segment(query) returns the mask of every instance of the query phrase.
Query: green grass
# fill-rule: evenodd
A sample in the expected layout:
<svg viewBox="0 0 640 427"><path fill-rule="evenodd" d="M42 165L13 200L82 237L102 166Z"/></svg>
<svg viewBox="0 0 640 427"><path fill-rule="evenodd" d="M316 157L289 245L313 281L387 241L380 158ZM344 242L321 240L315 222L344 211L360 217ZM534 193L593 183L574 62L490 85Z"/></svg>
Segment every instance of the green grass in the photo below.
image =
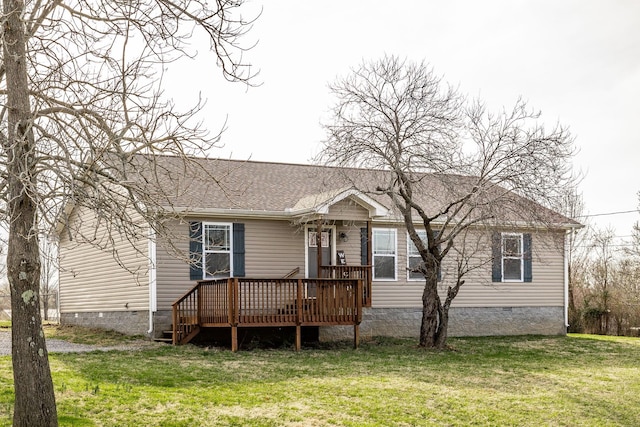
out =
<svg viewBox="0 0 640 427"><path fill-rule="evenodd" d="M60 422L64 426L193 426L210 425L233 426L364 426L411 425L614 426L640 426L640 339L581 335L565 337L451 338L451 351L437 352L418 349L413 341L380 339L364 343L359 350L352 350L348 343L295 352L290 349L240 351L234 354L225 349L204 349L189 345L180 347L164 346L140 351L50 355ZM10 425L12 386L10 357L0 357L0 425Z"/></svg>
<svg viewBox="0 0 640 427"><path fill-rule="evenodd" d="M102 346L111 346L130 343L137 341L145 339L140 336L125 335L114 331L106 331L102 329L95 329L76 326L65 326L54 324L50 324L43 327L46 338L52 338L59 339L79 344L84 344Z"/></svg>

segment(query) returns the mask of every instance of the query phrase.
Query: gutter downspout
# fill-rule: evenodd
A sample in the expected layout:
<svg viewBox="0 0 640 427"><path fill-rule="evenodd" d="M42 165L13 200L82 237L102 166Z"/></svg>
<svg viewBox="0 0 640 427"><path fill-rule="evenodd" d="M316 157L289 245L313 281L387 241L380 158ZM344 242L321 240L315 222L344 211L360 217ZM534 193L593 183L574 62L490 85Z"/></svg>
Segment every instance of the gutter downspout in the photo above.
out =
<svg viewBox="0 0 640 427"><path fill-rule="evenodd" d="M156 278L156 234L154 229L150 226L149 230L148 245L148 252L149 264L148 268L149 276L149 293L148 297L149 301L149 329L147 333L151 338L154 331L154 322L153 315L157 308L156 295L156 287L157 283Z"/></svg>

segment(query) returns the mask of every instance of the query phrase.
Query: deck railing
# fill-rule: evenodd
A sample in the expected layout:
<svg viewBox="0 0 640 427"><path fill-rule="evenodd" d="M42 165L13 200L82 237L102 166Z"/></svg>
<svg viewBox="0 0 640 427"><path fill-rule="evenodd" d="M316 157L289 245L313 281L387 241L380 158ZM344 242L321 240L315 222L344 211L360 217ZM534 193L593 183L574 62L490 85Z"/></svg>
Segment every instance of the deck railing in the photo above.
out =
<svg viewBox="0 0 640 427"><path fill-rule="evenodd" d="M186 343L198 333L201 327L232 327L232 349L237 350L237 327L282 326L296 326L296 349L300 348L300 326L340 325L360 325L362 314L363 279L263 279L232 278L224 279L200 281L196 286L173 304L173 344Z"/></svg>
<svg viewBox="0 0 640 427"><path fill-rule="evenodd" d="M320 276L324 278L343 279L358 279L363 281L363 299L362 303L364 307L371 307L371 294L372 272L372 266L368 265L364 266L350 265L324 265L320 267Z"/></svg>

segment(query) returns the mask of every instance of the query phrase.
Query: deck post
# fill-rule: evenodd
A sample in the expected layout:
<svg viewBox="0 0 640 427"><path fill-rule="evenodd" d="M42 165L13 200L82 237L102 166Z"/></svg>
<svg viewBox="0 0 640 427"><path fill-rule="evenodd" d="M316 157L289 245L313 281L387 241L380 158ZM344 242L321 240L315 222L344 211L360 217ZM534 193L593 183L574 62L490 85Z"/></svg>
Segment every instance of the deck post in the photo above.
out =
<svg viewBox="0 0 640 427"><path fill-rule="evenodd" d="M360 333L359 324L355 324L354 327L354 349L358 349L360 340Z"/></svg>
<svg viewBox="0 0 640 427"><path fill-rule="evenodd" d="M317 274L317 278L322 277L321 273L322 273L321 269L322 263L322 232L323 222L322 218L317 219L316 232L317 258L316 256L317 268L316 270Z"/></svg>
<svg viewBox="0 0 640 427"><path fill-rule="evenodd" d="M197 303L196 317L196 321L199 327L202 323L201 320L201 316L203 309L203 299L204 286L200 283L202 282L198 282Z"/></svg>
<svg viewBox="0 0 640 427"><path fill-rule="evenodd" d="M172 308L172 320L173 324L172 333L172 344L177 346L178 342L178 308L176 304L174 304Z"/></svg>
<svg viewBox="0 0 640 427"><path fill-rule="evenodd" d="M363 279L357 280L355 299L356 298L355 304L356 310L356 317L355 321L358 325L362 322L363 299Z"/></svg>
<svg viewBox="0 0 640 427"><path fill-rule="evenodd" d="M356 286L355 305L356 311L356 315L354 327L354 349L358 348L360 340L360 331L359 326L362 320L363 298L363 280L358 278Z"/></svg>
<svg viewBox="0 0 640 427"><path fill-rule="evenodd" d="M238 339L237 326L232 324L231 329L231 348L232 352L237 352L238 350Z"/></svg>
<svg viewBox="0 0 640 427"><path fill-rule="evenodd" d="M295 347L296 351L300 351L301 347L301 334L302 312L302 280L297 278L296 299L296 340Z"/></svg>
<svg viewBox="0 0 640 427"><path fill-rule="evenodd" d="M234 317L233 312L234 308L233 287L233 283L231 278L230 278L228 279L227 280L227 294L228 322L230 326L233 325L233 321Z"/></svg>
<svg viewBox="0 0 640 427"><path fill-rule="evenodd" d="M232 352L238 352L238 333L237 328L239 316L239 284L237 278L231 278L227 280L229 285L228 291L229 297L229 321L231 328L231 348Z"/></svg>
<svg viewBox="0 0 640 427"><path fill-rule="evenodd" d="M233 303L234 307L233 312L233 321L234 325L238 325L239 321L240 304L239 287L239 282L238 278L234 278L233 281Z"/></svg>

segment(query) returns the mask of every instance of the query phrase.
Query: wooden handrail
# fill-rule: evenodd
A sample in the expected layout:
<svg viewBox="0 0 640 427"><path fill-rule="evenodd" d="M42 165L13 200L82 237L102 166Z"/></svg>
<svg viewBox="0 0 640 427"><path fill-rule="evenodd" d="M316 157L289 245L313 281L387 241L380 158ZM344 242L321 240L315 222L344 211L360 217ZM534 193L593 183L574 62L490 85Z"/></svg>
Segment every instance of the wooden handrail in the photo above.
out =
<svg viewBox="0 0 640 427"><path fill-rule="evenodd" d="M296 267L282 277L285 279L291 278L296 275L300 272L300 267Z"/></svg>

